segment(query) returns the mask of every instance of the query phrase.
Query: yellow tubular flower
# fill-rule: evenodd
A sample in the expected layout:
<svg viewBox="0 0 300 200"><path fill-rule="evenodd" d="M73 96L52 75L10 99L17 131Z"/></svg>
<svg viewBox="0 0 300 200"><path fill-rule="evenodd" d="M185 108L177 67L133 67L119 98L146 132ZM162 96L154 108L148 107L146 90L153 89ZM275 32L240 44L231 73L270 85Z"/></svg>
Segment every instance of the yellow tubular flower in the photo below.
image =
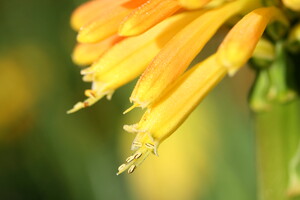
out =
<svg viewBox="0 0 300 200"><path fill-rule="evenodd" d="M283 4L288 8L295 11L300 11L300 1L298 0L282 0Z"/></svg>
<svg viewBox="0 0 300 200"><path fill-rule="evenodd" d="M80 43L76 45L73 51L72 58L73 62L78 65L84 66L92 64L95 61L101 56L110 48L123 39L122 37L115 35L114 35L100 42L91 44L89 43L80 44Z"/></svg>
<svg viewBox="0 0 300 200"><path fill-rule="evenodd" d="M119 30L119 35L126 36L131 36L143 33L144 32L155 25L159 22L165 19L173 14L178 10L181 8L177 1L178 0L150 0L146 2L146 3L129 14L121 24L120 23Z"/></svg>
<svg viewBox="0 0 300 200"><path fill-rule="evenodd" d="M228 70L229 75L234 75L236 71L246 63L252 55L256 45L261 37L268 23L272 22L271 21L279 18L284 23L286 23L283 18L281 12L277 8L273 7L268 7L266 8L259 8L251 12L244 17L232 28L223 41L220 46L217 52L217 58L220 63L225 66Z"/></svg>
<svg viewBox="0 0 300 200"><path fill-rule="evenodd" d="M73 29L77 31L83 26L99 16L102 16L106 14L104 13L110 12L115 9L115 7L125 2L127 2L130 0L113 0L115 1L107 0L95 0L93 1L89 1L85 3L80 6L72 13L71 20L71 25Z"/></svg>
<svg viewBox="0 0 300 200"><path fill-rule="evenodd" d="M214 55L202 62L198 64L178 79L162 97L148 108L139 123L131 126L123 126L126 131L138 133L132 144L132 150L136 150L136 152L126 160L126 164L120 165L118 175L128 169L128 173L132 173L138 165L140 165L147 156L151 153L157 154L157 147L178 128L184 121L192 111L206 95L226 74L226 69L217 63Z"/></svg>
<svg viewBox="0 0 300 200"><path fill-rule="evenodd" d="M183 13L170 17L148 31L138 36L127 38L115 45L108 51L96 62L89 68L85 69L81 72L84 76L84 80L87 81L93 82L92 90L87 90L86 94L89 98L83 102L78 103L67 113L71 113L85 107L90 106L106 95L111 95L115 89L127 83L140 75L149 63L161 49L173 36L176 33L200 15L202 11L191 12Z"/></svg>
<svg viewBox="0 0 300 200"><path fill-rule="evenodd" d="M181 5L185 8L190 9L195 9L203 7L205 5L211 1L212 0L178 0Z"/></svg>
<svg viewBox="0 0 300 200"><path fill-rule="evenodd" d="M136 0L132 1L128 0L128 1L116 6L106 12L104 12L95 19L94 19L89 23L81 27L79 32L77 36L77 41L81 43L94 43L106 38L114 34L116 34L120 23L123 19L126 16L133 10L141 5L147 1L148 0ZM106 9L105 7L101 9Z"/></svg>
<svg viewBox="0 0 300 200"><path fill-rule="evenodd" d="M124 125L123 129L136 134L131 146L134 152L118 169L117 176L125 171L131 173L151 154L158 155L158 149L161 143L175 132L207 94L228 74L233 75L253 56L252 65L258 73L251 95L250 103L254 110L267 110L272 103L283 103L295 96L294 87L297 83L293 74L288 73L295 71L293 64L297 64L297 54L300 48L300 29L298 13L292 11L300 11L300 4L298 0L154 0L91 0L78 8L72 13L71 26L78 32L77 39L78 43L74 50L72 58L77 65L91 65L82 70L83 80L92 84L91 89L85 90L86 99L74 105L68 114L92 105L105 96L110 99L115 90L141 75L130 97L130 102L134 104L123 113L125 113L136 107L147 108L139 122L132 125ZM231 23L226 24L233 27L222 42L216 53L186 71L196 57L221 26L231 19ZM292 181L290 195L300 191L293 189L300 185ZM290 31L288 27L290 22L294 27ZM263 7L263 4L273 7ZM265 29L271 23L264 34Z"/></svg>
<svg viewBox="0 0 300 200"><path fill-rule="evenodd" d="M138 81L129 100L135 104L127 111L135 107L139 106L143 108L146 107L161 95L169 85L177 79L186 69L194 58L223 23L232 16L239 12L245 5L245 1L235 1L214 9L208 10L173 37L161 51L153 60L144 72Z"/></svg>

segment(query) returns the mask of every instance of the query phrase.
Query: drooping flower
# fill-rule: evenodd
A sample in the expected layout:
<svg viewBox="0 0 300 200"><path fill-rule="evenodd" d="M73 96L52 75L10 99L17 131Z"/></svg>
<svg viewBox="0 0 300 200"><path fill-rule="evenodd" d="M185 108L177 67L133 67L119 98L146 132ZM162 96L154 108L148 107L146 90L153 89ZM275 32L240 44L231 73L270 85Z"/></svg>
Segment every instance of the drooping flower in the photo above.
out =
<svg viewBox="0 0 300 200"><path fill-rule="evenodd" d="M110 97L115 90L139 76L145 69L149 63L162 48L172 37L175 34L184 26L195 19L203 11L192 11L194 12L182 13L173 16L165 20L145 33L132 37L123 39L119 42L115 44L102 56L98 60L96 59L90 67L82 70L81 72L84 76L83 79L88 82L92 82L92 89L85 92L86 96L89 98L84 101L78 103L68 112L70 113L74 112L82 108L90 106L106 95ZM78 59L79 54L73 53L73 60L83 60L90 57L90 54L85 56L82 53ZM102 41L99 48L105 46ZM84 44L88 46L92 44Z"/></svg>
<svg viewBox="0 0 300 200"><path fill-rule="evenodd" d="M137 133L136 137L132 144L132 149L137 151L126 160L126 164L120 165L118 174L126 170L130 173L151 153L157 154L157 147L178 128L209 91L227 74L232 75L247 62L253 55L257 58L273 62L276 56L272 46L278 38L285 39L289 24L289 20L296 21L285 14L285 8L277 7L275 3L266 7L258 0L155 0L143 1L117 0L110 3L106 0L91 1L79 7L72 15L72 25L75 30L79 30L77 39L80 44L74 49L73 60L79 64L91 64L91 66L81 71L84 81L92 82L92 88L84 93L89 98L75 105L69 112L70 113L93 104L105 95L110 98L112 94L116 89L141 75L129 100L134 103L125 113L136 107L147 108L139 123L129 126L123 126L126 131ZM228 33L216 53L186 72L186 70L200 51L224 23L233 17L237 17L246 14ZM271 44L260 42L265 30L271 22L269 33L264 33L271 38ZM297 4L292 4L293 9L297 11ZM269 92L269 84L266 87Z"/></svg>
<svg viewBox="0 0 300 200"><path fill-rule="evenodd" d="M205 12L183 29L171 39L155 58L154 58L145 71L141 76L134 89L130 99L135 105L144 108L148 106L164 92L168 86L178 78L187 68L195 57L223 23L231 17L241 11L246 2L247 1L234 1L220 7L208 10Z"/></svg>
<svg viewBox="0 0 300 200"><path fill-rule="evenodd" d="M226 68L216 62L215 55L214 55L195 66L178 79L166 93L160 99L150 106L148 108L138 124L136 124L129 126L125 125L124 129L129 132L137 133L137 134L132 144L132 150L136 150L136 153L131 156L126 160L126 164L120 165L118 174L126 170L130 173L151 153L158 155L157 149L159 145L177 129L181 125L191 112L205 96L226 74Z"/></svg>
<svg viewBox="0 0 300 200"><path fill-rule="evenodd" d="M253 53L255 48L265 29L268 23L272 22L274 20L282 20L280 21L288 26L288 22L282 14L277 8L273 7L267 8L260 8L255 10L247 15L233 27L224 40L220 46L218 50L217 55L219 62L228 69L229 74L232 75L242 66L249 60Z"/></svg>

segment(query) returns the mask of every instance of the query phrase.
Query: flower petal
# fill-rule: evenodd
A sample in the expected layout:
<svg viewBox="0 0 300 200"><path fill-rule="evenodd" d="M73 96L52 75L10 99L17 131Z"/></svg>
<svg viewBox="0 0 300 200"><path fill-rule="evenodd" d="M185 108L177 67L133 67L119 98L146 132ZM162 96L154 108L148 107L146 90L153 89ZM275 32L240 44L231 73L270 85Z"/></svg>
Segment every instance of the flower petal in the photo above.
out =
<svg viewBox="0 0 300 200"><path fill-rule="evenodd" d="M143 108L150 104L162 94L165 92L166 88L178 78L186 69L195 57L218 29L225 21L239 11L244 4L244 1L235 1L218 8L209 10L195 20L173 37L170 41L154 59L147 68L138 81L130 98L130 101Z"/></svg>
<svg viewBox="0 0 300 200"><path fill-rule="evenodd" d="M139 123L131 126L124 126L124 129L130 132L136 132L137 135L133 143L132 149L138 151L134 154L145 152L151 152L157 154L157 147L178 128L206 95L226 74L226 69L217 63L214 55L204 61L198 64L188 71L176 81L164 95L160 99L150 106L142 117ZM137 158L134 159L121 167L119 174L134 165L137 166L142 162Z"/></svg>
<svg viewBox="0 0 300 200"><path fill-rule="evenodd" d="M177 0L149 0L144 4L140 7L136 9L127 16L121 24L119 28L119 34L123 36L131 36L139 34L144 32L158 23L168 17L175 13L175 12L181 8L178 3Z"/></svg>
<svg viewBox="0 0 300 200"><path fill-rule="evenodd" d="M245 64L252 55L256 45L263 33L268 23L276 17L280 17L280 13L278 9L274 7L268 7L266 8L259 8L251 12L241 19L230 31L220 46L217 53L217 58L221 64L227 67L229 75L234 75L237 70Z"/></svg>
<svg viewBox="0 0 300 200"><path fill-rule="evenodd" d="M80 44L80 43L76 45L73 51L72 59L75 64L84 66L92 64L95 61L101 56L110 48L114 45L119 42L124 38L116 35L108 38L100 42L91 44L87 43Z"/></svg>
<svg viewBox="0 0 300 200"><path fill-rule="evenodd" d="M127 2L120 4L122 5L117 5L108 11L103 13L95 19L94 19L89 23L81 28L77 36L77 38L78 42L83 43L94 43L106 38L114 34L116 34L120 23L123 19L126 16L133 10L141 5L146 2L148 1L146 0L136 0L132 1L128 0Z"/></svg>
<svg viewBox="0 0 300 200"><path fill-rule="evenodd" d="M125 2L130 1L128 0L113 0L115 1L107 0L92 0L94 1L89 1L81 5L72 13L71 18L71 25L73 29L77 31L83 26L88 23L92 20L99 16L104 15L106 14L104 13L110 12L117 6Z"/></svg>
<svg viewBox="0 0 300 200"><path fill-rule="evenodd" d="M127 38L115 45L108 51L96 62L89 68L82 70L82 73L85 81L93 82L92 90L88 90L87 96L90 97L83 102L79 102L69 113L74 112L80 109L91 105L107 94L111 95L114 90L123 85L129 82L141 74L149 63L161 49L173 36L177 32L202 13L201 11L183 13L170 17L148 31L138 36Z"/></svg>

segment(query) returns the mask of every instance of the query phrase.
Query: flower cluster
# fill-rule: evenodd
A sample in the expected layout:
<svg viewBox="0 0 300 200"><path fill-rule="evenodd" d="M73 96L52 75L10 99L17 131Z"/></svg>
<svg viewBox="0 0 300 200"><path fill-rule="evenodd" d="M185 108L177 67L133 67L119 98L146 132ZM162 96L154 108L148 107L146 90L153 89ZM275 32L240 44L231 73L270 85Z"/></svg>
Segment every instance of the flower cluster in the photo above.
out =
<svg viewBox="0 0 300 200"><path fill-rule="evenodd" d="M274 60L273 43L261 38L268 25L272 26L273 39L281 33L285 34L290 24L291 19L297 19L298 15L291 17L285 13L297 13L300 9L300 2L293 0L274 1L246 0L106 0L95 0L87 2L76 9L71 18L71 24L74 30L78 31L77 39L78 43L73 52L73 60L77 65L90 66L81 70L84 81L92 83L92 87L84 92L88 99L76 104L68 113L74 112L78 110L92 105L105 96L110 99L116 89L140 76L129 100L134 104L125 113L136 107L147 108L138 124L124 126L125 131L137 133L132 145L132 150L136 151L133 155L126 159L126 164L120 165L118 174L127 170L131 173L138 167L151 152L157 155L157 147L177 129L205 96L226 74L233 75L254 55L259 60ZM193 60L222 25L234 17L238 17L239 21L231 29L215 53L202 62L187 70ZM290 37L293 42L299 42L299 25Z"/></svg>

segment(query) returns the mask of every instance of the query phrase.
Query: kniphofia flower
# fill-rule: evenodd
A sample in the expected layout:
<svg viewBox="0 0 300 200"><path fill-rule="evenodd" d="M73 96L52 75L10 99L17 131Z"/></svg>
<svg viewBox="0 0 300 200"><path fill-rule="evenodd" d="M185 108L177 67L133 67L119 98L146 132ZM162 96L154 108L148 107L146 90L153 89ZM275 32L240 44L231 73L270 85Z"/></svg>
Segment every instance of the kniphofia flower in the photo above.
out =
<svg viewBox="0 0 300 200"><path fill-rule="evenodd" d="M106 95L110 98L112 94L116 89L140 76L130 98L134 105L125 112L137 107L147 108L140 121L136 124L129 126L123 126L126 131L137 133L136 137L132 144L132 150L137 151L126 159L126 164L119 166L119 174L126 170L130 173L151 153L157 154L157 147L176 130L205 96L227 74L232 75L248 62L252 55L256 58L273 60L276 56L274 52L269 52L273 47L272 42L267 49L261 39L265 35L275 41L277 36L284 40L288 31L289 21L296 20L285 13L286 9L272 2L267 5L258 0L136 0L118 0L114 1L102 0L88 2L79 7L72 15L72 27L79 31L77 39L79 43L74 51L73 60L79 64L92 64L87 68L82 70L83 80L92 83L92 88L84 93L89 98L75 105L69 112L74 112L82 108L90 106ZM233 17L240 19L232 28L224 39L216 53L187 70L193 60L221 26L229 22ZM298 10L299 3L287 0L282 2L286 6ZM264 31L271 24L269 33ZM266 56L257 57L258 53ZM278 32L276 27L282 27Z"/></svg>

